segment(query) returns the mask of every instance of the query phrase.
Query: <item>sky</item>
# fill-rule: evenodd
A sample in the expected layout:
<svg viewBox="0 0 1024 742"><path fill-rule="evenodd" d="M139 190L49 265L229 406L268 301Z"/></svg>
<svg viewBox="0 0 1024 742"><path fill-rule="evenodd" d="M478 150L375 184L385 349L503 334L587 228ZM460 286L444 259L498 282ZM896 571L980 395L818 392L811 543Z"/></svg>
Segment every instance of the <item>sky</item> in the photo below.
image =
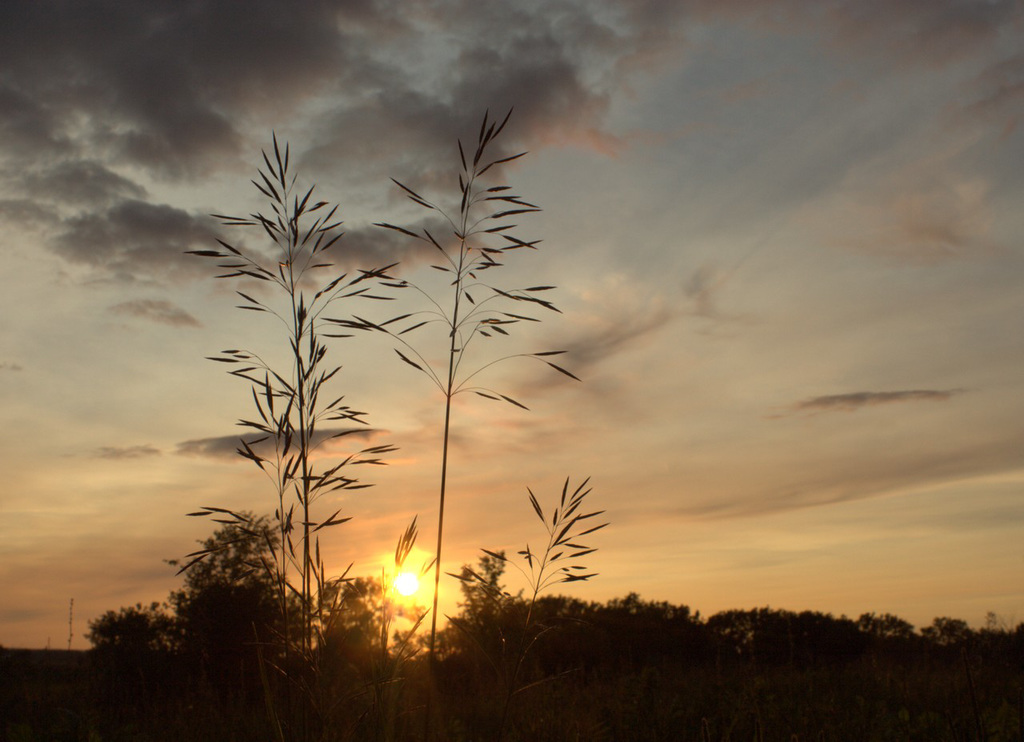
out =
<svg viewBox="0 0 1024 742"><path fill-rule="evenodd" d="M333 249L340 272L400 261L398 276L428 282L430 254L375 222L415 225L424 217L389 178L450 204L457 194L458 138L472 142L484 112L514 112L500 140L501 152L529 151L497 174L543 212L523 216L518 232L543 242L507 266L504 286L549 285L561 311L493 343L495 357L520 350L557 350L581 383L521 358L492 367L485 384L523 402L530 410L463 396L456 401L443 567L475 562L480 548L516 550L544 539L526 488L548 508L566 480L592 479L589 500L612 524L591 536L593 581L562 586L565 594L600 602L632 592L702 612L766 606L846 615L891 612L921 627L944 615L981 625L990 611L1010 627L1024 618L1024 9L1016 0L695 0L469 0L267 2L118 0L9 0L0 5L0 452L0 645L66 647L73 598L72 645L85 649L88 621L113 608L162 600L181 583L166 561L189 553L212 525L185 515L207 504L268 513L275 494L251 464L233 453L238 419L253 416L249 389L206 358L225 348L280 349L280 328L236 307L235 285L214 279L213 265L184 251L215 248L217 236L263 249L258 233L228 232L210 214L245 214L266 207L250 182L273 135L289 143L299 185L338 205L348 233ZM370 487L328 502L353 518L323 543L329 569L376 575L411 517L418 516L424 555L435 529L443 401L381 336L331 341L338 394L366 413L376 442L397 446L387 465L361 473ZM441 604L453 610L458 588L445 579Z"/></svg>

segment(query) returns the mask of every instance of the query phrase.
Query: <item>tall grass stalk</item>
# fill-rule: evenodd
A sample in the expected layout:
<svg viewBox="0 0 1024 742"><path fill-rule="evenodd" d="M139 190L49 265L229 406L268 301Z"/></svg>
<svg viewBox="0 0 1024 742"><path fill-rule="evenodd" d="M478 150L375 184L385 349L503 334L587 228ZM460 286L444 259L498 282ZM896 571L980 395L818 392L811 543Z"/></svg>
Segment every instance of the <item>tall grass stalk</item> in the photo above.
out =
<svg viewBox="0 0 1024 742"><path fill-rule="evenodd" d="M69 629L68 637L67 650L70 651L72 647L72 642L74 634L73 631L73 620L74 612L73 608L74 604L74 598L71 598L69 603L68 622L68 631Z"/></svg>
<svg viewBox="0 0 1024 742"><path fill-rule="evenodd" d="M345 404L343 396L328 396L331 381L341 368L329 362L325 338L348 337L323 313L338 300L379 300L387 298L374 292L374 285L390 283L390 266L321 278L334 266L327 256L342 236L336 207L313 198L314 186L303 192L296 191L287 144L282 150L274 136L272 158L263 152L263 166L252 183L269 202L269 212L242 217L215 215L227 227L255 230L269 238L274 248L269 255L218 239L220 249L188 251L193 255L216 260L220 279L233 279L272 289L238 291L240 309L268 315L283 327L287 350L285 366L275 366L254 350L225 349L210 360L234 366L229 373L249 383L256 417L238 421L251 435L241 439L237 453L252 462L270 479L275 495L274 523L277 539L265 538L271 558L250 567L265 570L273 579L282 618L283 667L289 667L295 653L315 672L302 677L299 691L315 708L317 655L333 610L337 610L337 579L329 577L321 556L320 531L349 521L337 508L325 517L314 510L314 503L335 493L369 487L350 474L354 465L383 464L379 456L394 449L386 444L358 449L321 468L313 456L327 442L368 431L365 414ZM189 516L212 516L216 522L231 524L250 537L258 535L248 517L223 507L205 506ZM191 553L181 572L211 555L206 549ZM302 737L311 737L309 712L302 712Z"/></svg>
<svg viewBox="0 0 1024 742"><path fill-rule="evenodd" d="M445 398L443 428L429 651L431 664L435 661L439 588L443 551L453 400L458 394L471 393L526 409L522 403L502 393L476 384L477 377L491 366L514 357L529 357L541 360L556 371L578 380L572 373L546 359L565 351L548 351L499 356L471 369L463 366L469 348L476 340L508 335L512 324L540 321L528 311L539 309L558 312L557 307L541 295L555 287L542 284L521 289L507 289L485 279L499 269L512 251L537 250L540 240L523 240L512 233L518 226L509 219L541 211L537 206L510 192L510 185L483 182L485 173L496 174L502 166L527 154L493 157L489 153L511 116L511 110L499 124L485 113L471 158L467 158L461 139L458 143L461 168L459 176L459 209L453 215L402 183L394 181L414 203L440 217L451 232L451 237L422 228L418 232L385 222L377 225L421 241L437 252L439 262L430 267L450 276L447 297L435 297L412 283L405 283L420 293L432 308L401 316L377 325L367 322L363 326L386 332L399 343L395 350L400 359L428 377ZM405 336L412 331L431 324L441 324L447 337L446 361L437 368ZM508 311L513 304L524 309Z"/></svg>

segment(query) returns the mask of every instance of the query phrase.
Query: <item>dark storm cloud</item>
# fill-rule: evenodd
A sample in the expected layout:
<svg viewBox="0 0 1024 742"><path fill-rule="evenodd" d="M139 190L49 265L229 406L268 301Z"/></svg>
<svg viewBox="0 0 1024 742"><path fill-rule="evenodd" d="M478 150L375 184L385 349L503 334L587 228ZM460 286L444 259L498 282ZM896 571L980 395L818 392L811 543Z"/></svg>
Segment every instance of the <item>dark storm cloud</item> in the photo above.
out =
<svg viewBox="0 0 1024 742"><path fill-rule="evenodd" d="M165 300L155 300L139 299L120 303L109 307L109 311L118 314L136 317L154 322L173 326L190 327L198 327L202 324L193 316L173 303Z"/></svg>
<svg viewBox="0 0 1024 742"><path fill-rule="evenodd" d="M183 254L187 250L208 247L215 242L212 221L205 217L198 217L180 209L132 199L119 202L107 211L86 213L63 220L61 232L51 241L52 248L68 260L115 273L133 275L143 273L164 278L168 274L195 274L205 269L201 262Z"/></svg>
<svg viewBox="0 0 1024 742"><path fill-rule="evenodd" d="M571 144L613 153L621 143L602 129L612 93L619 91L637 69L651 66L657 54L646 56L657 40L672 37L671 55L680 55L682 26L668 31L679 12L673 3L663 14L638 12L634 4L566 2L547 4L456 1L423 6L414 21L423 38L441 37L452 40L453 53L436 52L426 75L397 66L390 70L391 78L358 106L343 101L324 121L310 159L332 158L345 162L367 155L362 167L371 167L374 160L386 160L392 174L417 189L449 173L457 162L454 146L456 136L472 142L485 107L498 118L514 107L513 124L496 154L508 154L512 149Z"/></svg>
<svg viewBox="0 0 1024 742"><path fill-rule="evenodd" d="M135 445L137 446L119 447L112 447L108 446L102 447L96 450L95 455L99 458L114 460L120 460L146 458L161 455L159 449L149 445Z"/></svg>
<svg viewBox="0 0 1024 742"><path fill-rule="evenodd" d="M331 249L329 258L343 270L376 268L401 261L403 271L437 258L437 249L426 243L391 230L371 225L346 230L344 235ZM419 234L424 226L440 239L443 234L451 229L445 221L436 219L414 224L404 224L400 226Z"/></svg>
<svg viewBox="0 0 1024 742"><path fill-rule="evenodd" d="M535 3L488 0L436 0L413 7L385 0L340 0L287 4L252 1L243 11L231 0L169 4L148 0L126 3L109 0L12 0L0 6L0 108L8 146L53 151L71 146L136 163L173 178L201 173L244 151L245 134L254 122L265 128L291 123L303 103L320 94L331 94L337 108L321 121L320 151L372 153L416 152L431 162L442 149L447 154L453 134L469 132L485 106L497 112L517 106L518 137L529 146L568 141L611 150L617 143L600 130L610 95L631 82L631 75L657 67L685 52L687 31L696 23L743 18L784 28L826 23L840 44L942 63L983 47L1021 12L1014 0L911 0L907 2L847 0L822 7L806 0L773 4L770 10L751 0L688 4L667 0Z"/></svg>
<svg viewBox="0 0 1024 742"><path fill-rule="evenodd" d="M0 218L5 222L15 222L25 226L34 226L43 223L52 218L52 212L38 203L30 199L8 199L0 200Z"/></svg>
<svg viewBox="0 0 1024 742"><path fill-rule="evenodd" d="M28 166L28 176L6 176L42 203L67 203L99 210L63 218L64 232L50 245L66 258L123 275L159 267L177 273L179 250L209 245L211 234L197 218L163 205L146 203L145 191L121 172L141 168L150 179L200 179L225 168L239 168L254 150L251 133L287 129L305 138L295 156L317 176L338 172L350 184L381 183L391 174L412 186L451 187L455 137L472 138L485 107L498 117L515 106L514 123L494 154L569 144L614 154L623 144L604 129L612 97L629 90L637 76L655 71L689 51L688 33L698 23L743 19L782 31L827 25L826 35L869 59L876 53L910 59L963 55L987 43L1020 12L1011 0L981 3L956 0L900 2L845 0L824 7L802 0L766 5L749 0L687 4L671 0L519 2L492 0L433 0L411 6L390 0L326 0L287 4L266 1L246 3L243 12L234 0L210 0L169 4L152 0L9 0L0 6L0 155L9 165ZM349 255L389 256L399 244L354 233ZM149 227L163 223L169 230L157 233Z"/></svg>
<svg viewBox="0 0 1024 742"><path fill-rule="evenodd" d="M821 396L801 401L793 406L794 411L827 411L831 410L852 411L868 406L913 401L947 401L954 395L962 393L960 388L950 390L915 390L880 392L861 392L833 395Z"/></svg>
<svg viewBox="0 0 1024 742"><path fill-rule="evenodd" d="M145 189L126 178L113 172L100 163L88 160L60 162L47 169L29 172L22 178L25 190L35 197L64 204L93 206L107 204L122 198L140 199L146 196Z"/></svg>
<svg viewBox="0 0 1024 742"><path fill-rule="evenodd" d="M616 62L642 49L654 25L633 13L615 18L616 3L587 4L568 2L554 6L485 2L436 3L425 7L417 19L421 36L451 38L456 53L435 52L430 78L396 65L388 82L357 107L343 101L321 128L321 142L312 150L311 159L336 158L344 163L363 156L387 161L396 176L417 188L439 177L436 168L447 174L457 162L454 145L456 136L472 140L485 107L497 118L515 107L514 125L503 143L502 155L514 148L569 143L613 151L619 142L601 130L610 95L623 80L615 72ZM614 31L597 17L603 14L622 25Z"/></svg>
<svg viewBox="0 0 1024 742"><path fill-rule="evenodd" d="M0 7L0 64L7 86L0 108L18 110L17 131L52 145L71 136L79 147L97 148L176 177L209 168L213 160L236 153L242 141L241 126L249 116L279 112L330 83L357 81L356 65L349 60L350 47L341 29L354 33L382 30L375 2L246 3L244 12L231 0L170 4L143 1L128 3L99 0L76 2L12 0ZM76 131L69 133L65 122L76 121Z"/></svg>
<svg viewBox="0 0 1024 742"><path fill-rule="evenodd" d="M41 155L62 154L70 152L70 144L61 132L60 114L39 100L0 81L0 146L5 153L16 159L31 159ZM4 11L0 7L0 19ZM4 53L0 50L0 59Z"/></svg>
<svg viewBox="0 0 1024 742"><path fill-rule="evenodd" d="M551 35L544 34L531 38L518 40L501 55L490 48L480 47L466 52L459 61L459 67L465 71L463 80L455 90L460 107L470 110L475 101L488 101L501 111L517 106L516 126L528 146L572 142L612 152L616 142L597 128L609 106L609 92L598 86L588 85L583 79L579 61Z"/></svg>

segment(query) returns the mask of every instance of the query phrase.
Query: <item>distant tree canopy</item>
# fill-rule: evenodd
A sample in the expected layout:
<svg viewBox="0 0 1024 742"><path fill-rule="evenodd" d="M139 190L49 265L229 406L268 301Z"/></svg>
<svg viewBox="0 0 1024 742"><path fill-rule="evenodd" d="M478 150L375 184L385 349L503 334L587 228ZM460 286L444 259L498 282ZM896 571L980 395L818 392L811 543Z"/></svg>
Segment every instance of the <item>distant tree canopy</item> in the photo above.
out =
<svg viewBox="0 0 1024 742"><path fill-rule="evenodd" d="M809 668L847 664L864 657L902 662L958 662L962 648L997 663L1024 669L1024 626L998 628L994 617L984 629L974 631L963 620L941 617L917 632L911 623L891 614L865 613L855 620L811 611L797 612L767 608L722 611L705 619L685 605L645 600L634 593L599 604L562 596L542 596L534 607L528 675L549 676L575 669L619 673L669 665L686 667L715 666ZM171 593L166 604L139 605L105 613L89 625L95 661L108 677L133 686L119 699L131 702L140 690L167 681L160 673L178 672L180 688L197 680L220 692L255 699L260 695L257 647L284 632L282 613L272 579L259 566L272 534L254 529L247 534L225 524L202 544L211 554L186 572L182 588ZM463 577L472 572L477 577L460 582L463 600L443 636L443 661L448 677L472 684L501 672L502 653L522 635L524 603L521 595L508 592L503 583L506 562L486 554L475 567L463 566ZM379 579L360 577L341 583L338 606L325 633L324 652L336 659L334 672L347 677L351 688L358 688L382 656L381 616L397 607L384 600ZM265 529L266 518L252 521Z"/></svg>
<svg viewBox="0 0 1024 742"><path fill-rule="evenodd" d="M516 598L506 592L502 580L507 563L502 559L485 553L474 568L464 564L460 571L459 587L463 598L458 604L460 612L450 620L450 624L440 637L441 656L481 654L479 658L497 658L506 650L508 625ZM495 552L503 557L505 552Z"/></svg>
<svg viewBox="0 0 1024 742"><path fill-rule="evenodd" d="M210 555L184 572L184 587L170 594L168 602L174 611L181 636L180 651L216 688L230 685L258 692L258 645L272 646L283 630L282 615L271 576L263 566L276 535L265 516L251 520L247 532L231 525L224 525L201 544Z"/></svg>
<svg viewBox="0 0 1024 742"><path fill-rule="evenodd" d="M326 632L326 652L336 659L344 670L351 670L360 678L368 676L376 653L380 651L381 640L379 628L383 597L380 580L375 578L358 577L343 583L338 603L340 609L333 614Z"/></svg>
<svg viewBox="0 0 1024 742"><path fill-rule="evenodd" d="M209 537L200 543L203 550L210 552L207 557L190 565L184 572L184 588L171 594L186 598L200 593L209 588L228 584L246 586L272 593L273 581L263 565L270 553L270 546L278 542L277 531L271 527L268 516L256 516L248 512L241 512L240 516L247 519L247 530L243 530L234 523L224 523ZM179 566L180 560L174 559L167 562L173 566Z"/></svg>
<svg viewBox="0 0 1024 742"><path fill-rule="evenodd" d="M89 624L88 638L93 645L92 658L103 687L98 689L113 704L134 704L140 702L153 687L166 686L169 680L179 677L176 654L182 640L175 617L167 611L167 606L154 602L146 606L140 604L115 611L108 611Z"/></svg>
<svg viewBox="0 0 1024 742"><path fill-rule="evenodd" d="M108 611L90 624L90 630L87 637L96 649L102 651L115 651L135 654L172 651L178 645L178 632L173 616L169 615L161 604L154 602L147 606L140 604L115 611Z"/></svg>
<svg viewBox="0 0 1024 742"><path fill-rule="evenodd" d="M860 631L877 640L910 640L914 635L914 628L912 624L896 616L886 613L879 615L872 613L865 613L859 617L857 624Z"/></svg>
<svg viewBox="0 0 1024 742"><path fill-rule="evenodd" d="M498 551L498 557L485 553L481 556L475 569L463 564L461 572L463 578L459 584L463 599L459 604L461 620L467 628L482 629L489 625L494 624L503 607L513 596L507 593L502 582L507 563L504 559L505 551ZM464 579L475 575L476 579Z"/></svg>
<svg viewBox="0 0 1024 742"><path fill-rule="evenodd" d="M267 538L273 538L266 517L253 520L255 536L225 524L201 544L210 551L209 556L186 570L183 588L171 592L166 603L109 611L90 625L89 637L99 659L114 673L136 667L146 667L155 654L174 655L179 670L208 682L211 686L245 693L258 691L257 642L267 642L282 629L279 608L272 581L259 564L268 549Z"/></svg>

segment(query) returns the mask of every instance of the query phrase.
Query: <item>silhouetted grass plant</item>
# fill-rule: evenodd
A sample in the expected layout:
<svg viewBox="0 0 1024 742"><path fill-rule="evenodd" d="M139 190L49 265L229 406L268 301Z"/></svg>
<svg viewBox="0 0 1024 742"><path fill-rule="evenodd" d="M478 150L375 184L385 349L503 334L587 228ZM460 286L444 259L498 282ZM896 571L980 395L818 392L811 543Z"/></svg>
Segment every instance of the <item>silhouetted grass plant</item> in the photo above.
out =
<svg viewBox="0 0 1024 742"><path fill-rule="evenodd" d="M525 152L500 157L489 154L509 120L511 109L500 123L485 112L471 159L458 139L460 166L458 181L458 210L452 213L398 180L393 180L413 203L431 212L447 226L438 235L425 227L416 231L384 221L376 225L405 235L435 250L440 261L430 266L451 279L445 292L434 295L415 283L401 282L421 295L430 308L376 323L359 318L350 326L385 332L399 344L394 350L402 361L428 377L444 398L444 411L430 635L428 646L429 666L435 667L439 591L443 552L453 398L466 392L527 409L522 402L478 382L478 377L492 366L515 357L534 358L572 379L579 380L573 373L547 359L566 351L546 351L493 356L478 365L467 365L468 351L475 342L509 335L512 326L525 322L540 322L533 310L561 311L544 295L555 287L546 284L510 289L491 279L514 251L536 251L541 241L518 238L513 218L538 212L541 208L511 192L511 185L484 180L485 174L497 175L504 165L525 156ZM430 354L409 340L406 335L429 325L439 325L444 331L446 351L443 363L436 366L427 358ZM425 737L430 737L431 705L428 700Z"/></svg>
<svg viewBox="0 0 1024 742"><path fill-rule="evenodd" d="M305 701L300 703L301 737L311 738L312 714L322 716L316 680L320 649L333 613L337 611L338 579L329 576L321 555L320 532L348 521L337 508L324 517L313 506L328 495L368 487L351 473L354 466L383 463L379 457L394 449L387 444L358 449L321 469L313 454L327 442L365 431L365 415L328 390L341 366L330 363L324 338L347 337L323 313L340 300L380 300L388 298L374 291L374 286L390 283L389 266L317 279L334 266L327 256L342 236L336 207L313 198L314 186L302 193L295 191L295 177L290 174L289 147L282 150L274 136L273 160L263 151L263 165L253 183L269 203L270 211L243 217L216 215L226 227L254 229L269 238L275 249L270 257L217 239L221 249L188 251L195 255L216 260L221 279L238 279L271 287L272 292L238 291L240 309L268 315L282 324L287 350L287 367L274 367L258 351L226 349L210 360L235 366L229 373L249 383L256 417L238 422L256 437L241 438L238 453L259 468L271 481L276 499L273 520L278 538L266 540L271 558L250 566L272 575L283 620L283 636L277 638L285 653L281 664ZM235 526L244 535L259 536L247 516L219 506L206 506L191 514ZM211 555L205 548L189 555L182 572ZM297 654L311 672L294 678L292 656Z"/></svg>
<svg viewBox="0 0 1024 742"><path fill-rule="evenodd" d="M597 572L590 572L579 560L594 553L598 549L579 542L582 538L606 527L608 522L594 524L592 520L604 514L604 510L584 512L583 504L590 491L588 477L570 493L570 481L567 477L558 503L547 516L534 493L528 488L529 502L547 532L546 546L537 551L528 544L516 553L520 560L509 559L505 553L482 549L492 559L514 566L525 577L527 599L523 601L507 592L496 589L492 581L469 568L464 568L461 574L449 573L453 577L476 586L488 597L497 603L501 612L512 610L523 604L524 612L516 637L501 637L502 657L487 657L501 681L504 693L503 705L497 735L499 742L504 739L508 726L513 698L524 690L549 680L544 678L525 684L521 682L524 663L536 641L555 628L553 622L536 623L534 614L540 594L556 584L586 581L596 576ZM456 618L449 617L450 622L473 638L472 631ZM476 643L481 649L487 654L482 644Z"/></svg>
<svg viewBox="0 0 1024 742"><path fill-rule="evenodd" d="M471 393L526 409L525 405L505 394L476 384L477 377L485 370L512 357L529 357L541 360L555 370L578 381L576 375L546 359L566 351L547 351L498 356L474 368L463 367L469 347L478 339L509 335L510 327L522 322L540 322L535 315L523 313L538 309L559 312L556 306L541 295L555 287L542 284L520 289L504 288L486 279L504 265L510 253L521 250L537 250L540 240L524 240L512 233L518 227L510 218L535 213L541 208L512 193L510 185L483 182L483 175L523 156L527 152L491 159L488 153L510 118L511 110L499 124L485 113L471 160L458 140L460 162L458 211L453 215L402 183L394 180L412 202L439 215L451 230L451 235L435 235L426 227L417 232L384 221L377 225L393 230L425 243L439 254L439 263L430 266L451 278L447 296L433 296L413 283L402 282L418 292L432 308L400 316L379 324L362 321L361 326L386 332L402 346L395 350L400 359L428 377L445 398L438 511L438 525L434 564L433 606L431 617L430 654L434 654L437 630L437 603L441 568L453 398L462 393ZM444 365L436 367L418 347L405 338L407 334L433 323L442 325L448 342ZM507 310L516 305L524 307L516 312Z"/></svg>

